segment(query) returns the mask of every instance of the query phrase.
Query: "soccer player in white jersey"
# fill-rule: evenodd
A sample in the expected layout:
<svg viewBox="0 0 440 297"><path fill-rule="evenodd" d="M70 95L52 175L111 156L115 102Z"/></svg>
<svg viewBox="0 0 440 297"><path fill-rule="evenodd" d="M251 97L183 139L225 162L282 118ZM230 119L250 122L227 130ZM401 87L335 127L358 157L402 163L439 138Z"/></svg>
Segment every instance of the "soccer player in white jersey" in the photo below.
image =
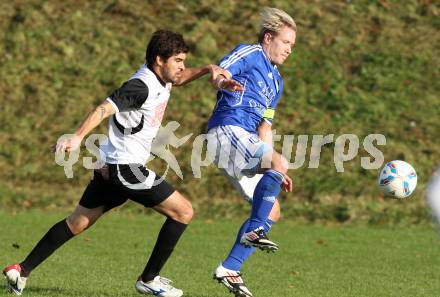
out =
<svg viewBox="0 0 440 297"><path fill-rule="evenodd" d="M214 278L223 284L237 296L253 296L241 278L240 270L244 262L256 248L268 251L276 251L279 247L266 236L272 224L280 218L280 208L277 197L281 189L287 192L292 191L292 180L286 175L288 167L287 161L272 148L272 122L275 110L283 89L283 82L277 67L282 64L291 53L296 40L296 25L293 19L284 11L274 8L265 8L262 13L261 29L258 44L240 44L220 61L220 66L229 72L227 77L219 76L215 82L219 87L230 78L241 83L245 87L244 91L220 90L217 94L217 103L208 124L208 151L216 164L228 177L241 194L253 204L250 217L244 222L239 231L235 242L228 256L214 271Z"/></svg>
<svg viewBox="0 0 440 297"><path fill-rule="evenodd" d="M83 138L109 116L109 142L101 146L102 158L107 164L94 172L94 176L84 193L78 205L71 215L54 225L37 244L23 262L8 266L3 271L10 292L20 296L25 286L27 278L31 272L57 249L69 240L94 224L105 212L124 203L129 199L153 209L167 217L160 231L154 248L144 270L134 286L139 293L165 297L177 297L183 294L182 290L173 287L170 280L163 278L159 274L193 215L191 203L170 185L151 170L143 167L150 154L151 143L159 128L169 98L172 85L181 85L211 72L212 80L225 71L214 65L192 68L185 68L184 64L188 47L180 34L169 31L159 30L153 34L146 51L146 61L129 80L113 93L88 116L73 136L56 144L55 149L59 151L70 151L79 147ZM231 90L242 88L238 83L230 80L225 82Z"/></svg>

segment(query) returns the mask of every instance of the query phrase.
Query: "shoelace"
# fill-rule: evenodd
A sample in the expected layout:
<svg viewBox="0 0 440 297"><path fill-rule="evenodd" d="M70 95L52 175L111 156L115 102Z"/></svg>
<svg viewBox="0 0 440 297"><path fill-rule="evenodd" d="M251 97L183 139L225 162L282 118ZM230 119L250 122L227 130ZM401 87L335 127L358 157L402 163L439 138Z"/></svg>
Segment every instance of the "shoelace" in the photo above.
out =
<svg viewBox="0 0 440 297"><path fill-rule="evenodd" d="M261 227L259 228L254 231L260 238L264 239L268 239L268 238L263 228Z"/></svg>
<svg viewBox="0 0 440 297"><path fill-rule="evenodd" d="M222 277L227 279L230 278L232 282L242 284L244 283L242 278L241 277L241 272L239 271L237 271L235 275L225 275ZM234 282L234 279L236 279L238 280Z"/></svg>
<svg viewBox="0 0 440 297"><path fill-rule="evenodd" d="M173 288L172 284L171 286L172 280L162 277L159 277L159 281L168 289L173 289Z"/></svg>

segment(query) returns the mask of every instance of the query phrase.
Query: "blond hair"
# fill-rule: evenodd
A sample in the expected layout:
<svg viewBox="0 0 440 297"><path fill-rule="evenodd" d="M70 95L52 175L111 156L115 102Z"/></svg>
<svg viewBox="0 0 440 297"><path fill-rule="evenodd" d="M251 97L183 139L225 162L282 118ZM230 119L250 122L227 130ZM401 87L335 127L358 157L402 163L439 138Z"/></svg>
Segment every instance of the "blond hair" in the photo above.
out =
<svg viewBox="0 0 440 297"><path fill-rule="evenodd" d="M259 38L259 42L262 43L266 33L276 34L285 26L289 27L296 32L297 30L296 24L292 17L282 10L275 8L266 7L262 10L261 14L261 18Z"/></svg>

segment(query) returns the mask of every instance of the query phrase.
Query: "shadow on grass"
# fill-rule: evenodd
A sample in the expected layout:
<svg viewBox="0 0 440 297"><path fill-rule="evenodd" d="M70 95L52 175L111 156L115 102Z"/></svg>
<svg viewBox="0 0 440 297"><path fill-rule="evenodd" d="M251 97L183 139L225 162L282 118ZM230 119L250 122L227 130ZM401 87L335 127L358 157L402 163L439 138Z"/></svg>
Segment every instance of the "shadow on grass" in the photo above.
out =
<svg viewBox="0 0 440 297"><path fill-rule="evenodd" d="M97 290L92 288L84 288L79 285L78 287L74 288L70 287L66 288L43 286L36 287L32 286L25 288L24 294L30 297L37 296L44 296L59 297L63 296L80 297L88 296L89 297L113 297L117 296L121 297L128 296L139 296L135 289L124 291L126 290L111 293L111 292L101 290ZM207 292L198 292L194 293L190 292L184 292L184 297L213 297L228 296L227 291L220 290L214 294ZM5 290L0 290L0 296L13 296Z"/></svg>
<svg viewBox="0 0 440 297"><path fill-rule="evenodd" d="M114 294L110 294L106 292L100 292L96 291L64 289L55 287L30 287L25 289L29 295L42 296L91 296L110 297L114 297ZM208 294L199 293L193 294L189 293L184 295L187 297L212 297L212 295ZM136 294L136 292L132 293L134 294L127 293L127 295L124 294L123 296L132 296Z"/></svg>
<svg viewBox="0 0 440 297"><path fill-rule="evenodd" d="M25 289L25 292L29 294L34 294L40 296L87 296L91 293L85 290L79 290L65 289L57 287L30 287ZM106 295L99 295L102 296L108 296ZM97 292L92 292L95 293Z"/></svg>
<svg viewBox="0 0 440 297"><path fill-rule="evenodd" d="M184 296L189 297L212 297L212 295L210 294L202 294L198 293L194 294L185 294L185 293L184 291Z"/></svg>
<svg viewBox="0 0 440 297"><path fill-rule="evenodd" d="M25 294L29 294L31 296L49 296L53 297L64 296L71 296L80 297L89 296L110 297L115 297L115 293L111 293L97 290L89 289L76 289L68 288L65 289L57 287L30 287L25 289ZM134 291L124 292L122 295L121 292L117 292L116 296L135 296L139 295ZM210 297L207 295L202 295L204 296L197 295L196 297Z"/></svg>

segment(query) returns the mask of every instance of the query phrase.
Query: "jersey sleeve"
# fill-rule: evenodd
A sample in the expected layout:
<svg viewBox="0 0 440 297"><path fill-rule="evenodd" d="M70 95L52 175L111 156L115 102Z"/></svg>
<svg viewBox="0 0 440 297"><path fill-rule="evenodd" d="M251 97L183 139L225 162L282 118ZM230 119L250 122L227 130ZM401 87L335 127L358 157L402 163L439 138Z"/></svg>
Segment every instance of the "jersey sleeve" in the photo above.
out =
<svg viewBox="0 0 440 297"><path fill-rule="evenodd" d="M253 64L255 60L255 56L258 52L262 50L260 45L240 45L233 50L220 61L219 66L224 69L229 71L232 76L239 75L245 72Z"/></svg>
<svg viewBox="0 0 440 297"><path fill-rule="evenodd" d="M144 103L147 100L149 92L147 85L139 79L133 79L126 82L118 89L113 92L107 99L113 106L117 112L129 111L139 109Z"/></svg>

